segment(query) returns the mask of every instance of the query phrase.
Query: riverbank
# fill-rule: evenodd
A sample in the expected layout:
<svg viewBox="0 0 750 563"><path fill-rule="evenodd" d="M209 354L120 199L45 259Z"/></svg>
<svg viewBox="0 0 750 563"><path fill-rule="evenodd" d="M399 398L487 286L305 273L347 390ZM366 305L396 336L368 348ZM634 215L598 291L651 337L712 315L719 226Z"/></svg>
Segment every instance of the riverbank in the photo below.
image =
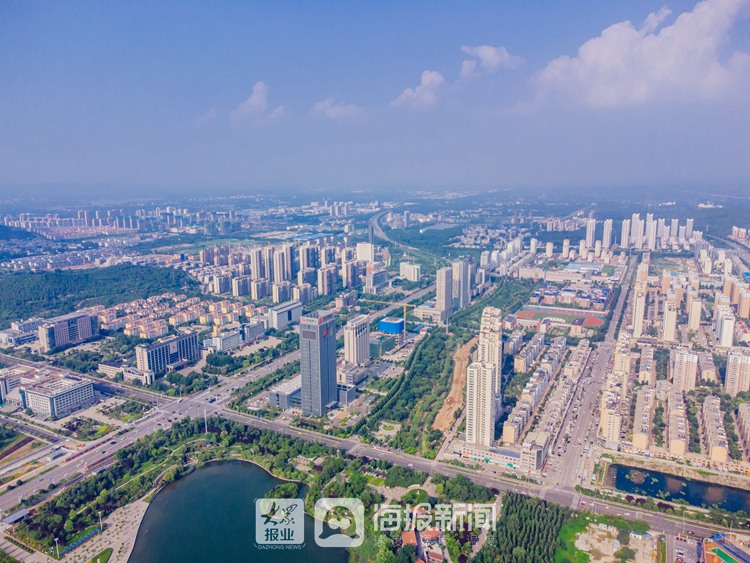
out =
<svg viewBox="0 0 750 563"><path fill-rule="evenodd" d="M127 563L136 541L141 524L149 507L149 501L153 500L167 485L163 485L139 500L118 509L111 513L104 522L107 527L102 534L96 536L77 549L64 556L61 560L66 563L80 563L84 561L88 561L106 548L112 548L112 555L108 563ZM269 476L282 481L299 483L299 481L278 476L256 461L239 458L216 458L191 466L197 469L215 463L240 461L254 465L265 471Z"/></svg>

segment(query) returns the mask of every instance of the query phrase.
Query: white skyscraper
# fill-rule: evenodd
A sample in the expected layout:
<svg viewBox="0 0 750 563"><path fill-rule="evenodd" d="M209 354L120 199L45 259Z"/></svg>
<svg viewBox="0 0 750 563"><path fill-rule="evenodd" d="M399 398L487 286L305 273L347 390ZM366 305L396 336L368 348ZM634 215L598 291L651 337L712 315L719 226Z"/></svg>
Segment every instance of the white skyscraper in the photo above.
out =
<svg viewBox="0 0 750 563"><path fill-rule="evenodd" d="M496 386L496 417L499 418L502 407L502 372L503 354L502 331L502 313L500 309L493 307L485 307L482 313L478 343L477 354L477 361L480 363L490 364L495 366L497 379Z"/></svg>
<svg viewBox="0 0 750 563"><path fill-rule="evenodd" d="M694 297L690 302L688 313L688 330L696 332L699 330L700 323L701 319L702 309L702 302L700 298Z"/></svg>
<svg viewBox="0 0 750 563"><path fill-rule="evenodd" d="M453 271L451 267L445 267L437 270L436 291L436 309L448 315L452 311L453 295Z"/></svg>
<svg viewBox="0 0 750 563"><path fill-rule="evenodd" d="M470 279L470 266L468 260L463 259L452 262L453 278L453 299L454 309L459 310L469 305L471 292Z"/></svg>
<svg viewBox="0 0 750 563"><path fill-rule="evenodd" d="M474 362L467 369L466 408L466 443L489 447L493 446L495 439L497 380L496 368L493 364Z"/></svg>
<svg viewBox="0 0 750 563"><path fill-rule="evenodd" d="M741 350L737 349L731 351L727 357L725 388L726 392L732 396L737 396L738 393L743 392L750 391L750 356L746 350Z"/></svg>
<svg viewBox="0 0 750 563"><path fill-rule="evenodd" d="M685 392L695 389L697 377L698 361L698 354L685 349L671 350L670 359L671 374L673 385L675 390Z"/></svg>
<svg viewBox="0 0 750 563"><path fill-rule="evenodd" d="M596 229L596 219L592 218L588 218L586 226L586 247L589 249L593 249L594 245Z"/></svg>
<svg viewBox="0 0 750 563"><path fill-rule="evenodd" d="M612 219L606 219L603 224L603 233L602 244L603 248L607 250L611 247L612 239L612 233L613 223Z"/></svg>
<svg viewBox="0 0 750 563"><path fill-rule="evenodd" d="M734 334L735 317L730 307L726 305L719 305L717 309L715 324L715 332L718 346L727 348L733 346Z"/></svg>
<svg viewBox="0 0 750 563"><path fill-rule="evenodd" d="M344 327L344 354L345 360L349 363L357 365L365 365L369 363L370 359L370 325L369 318L365 315L359 315L350 319Z"/></svg>
<svg viewBox="0 0 750 563"><path fill-rule="evenodd" d="M623 248L630 248L630 220L624 219L622 223L620 245Z"/></svg>
<svg viewBox="0 0 750 563"><path fill-rule="evenodd" d="M690 218L689 217L686 221L686 228L685 235L689 240L693 235L694 223L694 219Z"/></svg>
<svg viewBox="0 0 750 563"><path fill-rule="evenodd" d="M635 298L633 308L633 318L632 322L633 326L633 338L640 338L643 334L643 326L645 313L646 299L646 294L640 286L636 284L635 293Z"/></svg>

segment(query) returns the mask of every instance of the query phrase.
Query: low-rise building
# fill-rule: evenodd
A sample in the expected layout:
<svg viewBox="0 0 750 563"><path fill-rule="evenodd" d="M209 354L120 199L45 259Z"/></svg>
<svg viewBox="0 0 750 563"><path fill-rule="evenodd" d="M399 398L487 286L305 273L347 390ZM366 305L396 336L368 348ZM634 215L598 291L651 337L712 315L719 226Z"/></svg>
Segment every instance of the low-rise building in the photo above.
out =
<svg viewBox="0 0 750 563"><path fill-rule="evenodd" d="M52 418L61 418L75 411L89 406L95 402L92 382L81 378L69 376L67 377L53 377L41 382L27 386L22 385L20 390L23 401L23 407L31 410L37 415Z"/></svg>
<svg viewBox="0 0 750 563"><path fill-rule="evenodd" d="M703 436L707 454L712 462L723 463L727 461L729 451L727 438L723 420L723 415L721 409L721 403L719 397L708 395L703 403L702 416Z"/></svg>

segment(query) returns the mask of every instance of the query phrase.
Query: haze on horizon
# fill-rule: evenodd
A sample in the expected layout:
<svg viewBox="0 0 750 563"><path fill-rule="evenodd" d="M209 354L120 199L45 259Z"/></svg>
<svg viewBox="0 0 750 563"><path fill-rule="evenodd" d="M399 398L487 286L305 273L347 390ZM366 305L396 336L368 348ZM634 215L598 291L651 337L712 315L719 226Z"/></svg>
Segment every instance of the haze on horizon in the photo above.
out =
<svg viewBox="0 0 750 563"><path fill-rule="evenodd" d="M743 190L750 178L750 0L640 1L623 3L468 5L418 2L407 5L183 4L6 3L0 9L0 195L16 193L21 185L56 194L55 186L71 185L103 195L121 195L125 189L166 191L347 189L477 189L570 186L613 188L627 186Z"/></svg>

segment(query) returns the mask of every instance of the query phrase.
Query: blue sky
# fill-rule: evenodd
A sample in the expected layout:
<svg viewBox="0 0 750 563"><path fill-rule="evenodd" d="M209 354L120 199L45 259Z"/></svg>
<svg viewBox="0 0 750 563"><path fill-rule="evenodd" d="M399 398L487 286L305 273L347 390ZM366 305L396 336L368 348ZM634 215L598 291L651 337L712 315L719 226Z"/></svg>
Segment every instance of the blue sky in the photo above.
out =
<svg viewBox="0 0 750 563"><path fill-rule="evenodd" d="M295 2L126 2L5 2L0 5L0 183L11 189L28 184L75 184L119 190L127 188L258 191L313 188L454 189L548 187L682 186L699 189L747 186L750 169L750 0L712 0L665 3L633 0L628 2Z"/></svg>

